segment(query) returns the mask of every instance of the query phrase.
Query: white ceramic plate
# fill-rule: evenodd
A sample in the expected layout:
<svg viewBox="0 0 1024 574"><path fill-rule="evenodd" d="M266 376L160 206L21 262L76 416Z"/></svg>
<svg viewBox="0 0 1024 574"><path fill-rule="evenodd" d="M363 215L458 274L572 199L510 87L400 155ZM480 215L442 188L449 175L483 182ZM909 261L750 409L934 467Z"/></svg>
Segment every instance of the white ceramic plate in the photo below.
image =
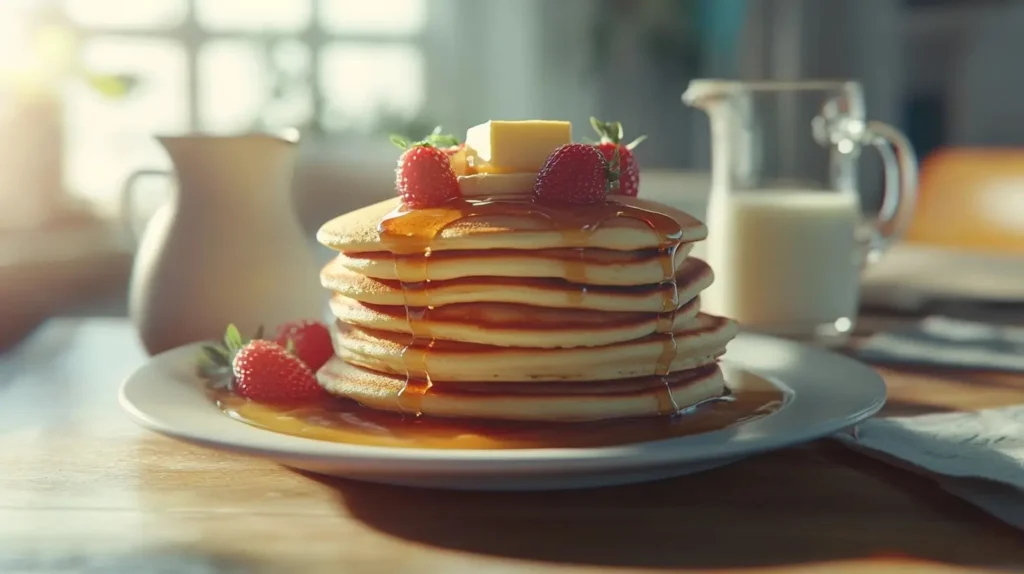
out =
<svg viewBox="0 0 1024 574"><path fill-rule="evenodd" d="M198 346L182 347L154 357L122 384L119 402L131 417L148 429L194 444L271 459L283 465L324 474L374 482L438 488L490 490L526 490L576 488L639 482L691 473L722 465L753 454L824 437L877 413L886 399L885 384L872 368L849 358L784 340L752 334L742 334L730 344L725 360L734 368L744 369L772 381L788 392L785 406L769 416L719 431L657 441L610 447L588 448L501 450L450 450L373 447L313 440L270 432L227 418L209 401L193 369Z"/></svg>

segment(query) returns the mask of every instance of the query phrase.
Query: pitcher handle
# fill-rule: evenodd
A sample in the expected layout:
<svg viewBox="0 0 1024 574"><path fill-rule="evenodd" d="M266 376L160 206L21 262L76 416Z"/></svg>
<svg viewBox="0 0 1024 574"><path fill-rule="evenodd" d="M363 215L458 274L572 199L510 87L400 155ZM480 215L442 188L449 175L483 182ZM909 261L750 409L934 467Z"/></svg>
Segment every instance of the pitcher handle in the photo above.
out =
<svg viewBox="0 0 1024 574"><path fill-rule="evenodd" d="M916 203L918 180L918 166L915 151L904 134L894 127L882 122L871 121L866 124L863 142L874 146L878 151L882 159L884 171L884 192L882 204L878 214L871 223L871 237L866 255L868 263L876 261L892 244L903 236L912 218Z"/></svg>
<svg viewBox="0 0 1024 574"><path fill-rule="evenodd" d="M135 196L134 192L136 183L141 179L147 177L156 177L171 178L171 173L165 170L145 169L135 171L129 175L122 187L120 201L120 210L121 222L127 234L136 245L138 243L142 233L142 229L137 229L135 221Z"/></svg>

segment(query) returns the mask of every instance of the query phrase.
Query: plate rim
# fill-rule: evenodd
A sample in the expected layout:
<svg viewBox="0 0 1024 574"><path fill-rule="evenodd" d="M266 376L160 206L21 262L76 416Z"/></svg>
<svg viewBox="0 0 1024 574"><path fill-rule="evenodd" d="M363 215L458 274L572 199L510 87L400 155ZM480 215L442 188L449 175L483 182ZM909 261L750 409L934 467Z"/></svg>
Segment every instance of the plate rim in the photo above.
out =
<svg viewBox="0 0 1024 574"><path fill-rule="evenodd" d="M886 386L880 375L868 365L845 355L783 339L742 331L730 344L725 360L790 389L793 395L785 407L769 416L721 430L660 440L603 447L490 450L420 449L347 444L286 435L252 426L225 416L209 401L194 378L192 388L205 404L206 414L220 418L241 430L234 431L243 439L217 437L170 422L142 407L130 396L136 387L171 383L170 379L155 383L142 380L187 353L193 358L201 343L182 346L151 357L124 380L119 389L118 402L126 414L143 428L182 441L206 447L270 459L286 464L290 461L343 464L351 471L415 472L423 475L485 473L534 473L544 469L565 472L608 470L626 471L746 456L814 440L851 426L875 414L886 402ZM732 438L741 430L753 433L771 428L776 422L796 415L797 407L812 414L814 409L803 402L825 397L806 381L794 382L811 375L805 372L810 362L822 362L856 373L860 406L840 416L826 419L738 442ZM796 360L797 366L783 366L773 369L747 365L737 354L752 346Z"/></svg>

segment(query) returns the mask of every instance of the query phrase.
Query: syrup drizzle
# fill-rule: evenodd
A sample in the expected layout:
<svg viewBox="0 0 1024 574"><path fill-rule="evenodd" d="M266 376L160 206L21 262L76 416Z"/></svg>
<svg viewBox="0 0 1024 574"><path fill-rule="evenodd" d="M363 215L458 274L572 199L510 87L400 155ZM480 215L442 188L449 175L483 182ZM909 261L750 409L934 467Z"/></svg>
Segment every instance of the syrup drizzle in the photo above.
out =
<svg viewBox="0 0 1024 574"><path fill-rule="evenodd" d="M662 377L665 391L659 398L659 413L665 415L679 413L681 409L674 397L670 383L667 378L678 352L673 329L679 302L678 285L675 276L675 257L679 243L666 247L662 247L660 260L662 265L663 285L669 287L662 290L663 296L662 304L657 321L656 332L663 335L662 349L656 365L655 374Z"/></svg>
<svg viewBox="0 0 1024 574"><path fill-rule="evenodd" d="M730 390L729 394L686 407L680 416L670 416L564 423L547 423L425 417L403 417L390 412L369 408L347 399L329 398L319 403L294 407L275 408L244 400L232 393L218 392L212 397L227 415L246 423L275 432L312 439L364 445L411 448L476 449L562 448L609 446L673 438L724 429L771 415L785 406L792 396L771 382L752 373L722 365Z"/></svg>
<svg viewBox="0 0 1024 574"><path fill-rule="evenodd" d="M431 307L428 266L433 240L449 226L472 217L487 216L524 216L547 221L550 229L559 232L567 246L577 250L580 257L566 261L565 279L581 288L570 296L570 303L579 306L585 298L587 279L585 254L591 235L606 222L619 217L626 217L644 222L660 239L659 253L662 270L663 299L655 330L664 337L663 348L656 365L655 374L664 378L665 392L659 395L659 413L667 415L680 411L665 377L669 373L677 352L673 329L676 311L679 305L678 288L675 278L675 254L681 242L682 230L674 219L658 212L614 202L576 206L569 209L550 206L526 200L459 200L438 208L407 210L401 206L383 218L378 227L381 243L394 257L395 273L401 287L411 339L401 353L407 382L399 395L399 405L403 413L420 416L423 399L432 385L429 373L429 352L434 340L427 317Z"/></svg>

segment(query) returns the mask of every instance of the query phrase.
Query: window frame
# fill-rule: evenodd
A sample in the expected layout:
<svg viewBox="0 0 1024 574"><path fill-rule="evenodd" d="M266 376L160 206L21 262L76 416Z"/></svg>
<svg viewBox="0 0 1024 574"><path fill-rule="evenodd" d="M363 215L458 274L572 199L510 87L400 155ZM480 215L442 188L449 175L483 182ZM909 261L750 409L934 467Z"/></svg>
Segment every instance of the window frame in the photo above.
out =
<svg viewBox="0 0 1024 574"><path fill-rule="evenodd" d="M426 18L423 26L419 31L411 33L385 33L350 31L336 32L328 30L317 21L321 0L309 0L313 15L304 30L260 32L241 30L211 30L203 27L199 21L196 0L186 0L186 11L181 22L172 26L104 26L79 22L64 13L66 24L74 29L82 43L98 38L152 39L170 42L180 46L185 56L188 121L185 129L189 132L203 132L203 127L200 122L200 54L205 44L221 40L250 41L280 38L294 39L309 47L311 64L308 80L312 99L311 120L319 125L327 102L320 88L321 62L324 48L337 42L370 44L411 46L421 52L424 65L424 86L423 107L416 113L433 115L432 104L444 102L443 78L451 78L450 54L444 54L443 27L439 29L437 24L451 22L457 0L427 0L426 5ZM350 135L343 131L325 131L323 135L329 139L350 139ZM446 116L451 110L440 111Z"/></svg>

